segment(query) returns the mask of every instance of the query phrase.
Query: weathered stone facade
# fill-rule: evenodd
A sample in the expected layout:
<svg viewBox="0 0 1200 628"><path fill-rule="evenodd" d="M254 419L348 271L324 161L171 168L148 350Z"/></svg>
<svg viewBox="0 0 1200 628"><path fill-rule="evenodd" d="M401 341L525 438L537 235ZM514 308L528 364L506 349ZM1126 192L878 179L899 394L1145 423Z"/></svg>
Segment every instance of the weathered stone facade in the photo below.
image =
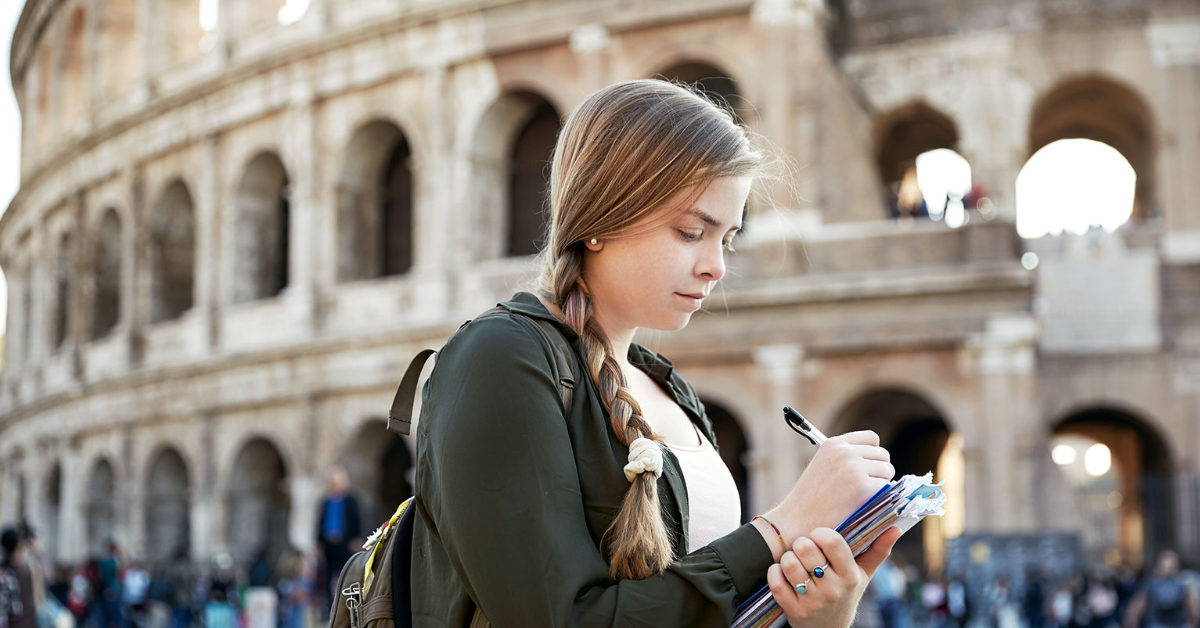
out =
<svg viewBox="0 0 1200 628"><path fill-rule="evenodd" d="M207 33L197 22L198 0L28 0L14 36L11 74L23 117L21 189L0 221L0 260L9 282L8 338L0 387L0 521L25 517L40 527L55 558L78 561L111 535L138 557L158 559L185 540L197 560L227 551L243 556L263 544L311 546L324 468L340 460L364 489L371 514L406 490L412 442L384 439L381 421L402 368L419 348L439 345L461 322L508 296L529 277L541 168L558 119L594 90L613 81L658 75L706 79L794 167L770 199L755 206L723 287L684 331L640 338L673 360L719 417L724 454L744 482L748 512L762 511L789 488L812 452L781 426L779 408L794 405L832 433L867 426L880 432L904 471L933 469L946 447L958 451L954 515L925 533L932 561L943 533L1085 528L1047 455L1051 434L1078 431L1110 445L1125 477L1119 544L1129 560L1165 542L1198 551L1187 490L1145 491L1142 479L1193 477L1200 438L1200 115L1200 7L1188 0L1012 1L775 0L543 1L519 0L315 0L295 24L278 24L279 0L220 0L219 24ZM1034 150L1063 137L1090 137L1117 147L1138 172L1136 218L1117 234L1022 241L1015 232L1015 177ZM884 182L902 161L934 147L957 149L989 191L993 209L960 228L884 220ZM1019 263L1027 249L1043 262L1032 272Z"/></svg>

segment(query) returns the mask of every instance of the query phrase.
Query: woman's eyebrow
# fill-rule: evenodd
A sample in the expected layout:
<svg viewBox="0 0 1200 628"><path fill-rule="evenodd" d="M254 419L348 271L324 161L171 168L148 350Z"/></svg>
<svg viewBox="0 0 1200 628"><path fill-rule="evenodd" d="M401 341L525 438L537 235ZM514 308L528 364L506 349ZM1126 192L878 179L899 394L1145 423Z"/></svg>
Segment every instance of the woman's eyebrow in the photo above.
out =
<svg viewBox="0 0 1200 628"><path fill-rule="evenodd" d="M710 226L715 227L720 227L721 223L716 218L700 209L696 208L692 208L685 212L697 217ZM730 228L730 230L741 230L741 225L735 225Z"/></svg>

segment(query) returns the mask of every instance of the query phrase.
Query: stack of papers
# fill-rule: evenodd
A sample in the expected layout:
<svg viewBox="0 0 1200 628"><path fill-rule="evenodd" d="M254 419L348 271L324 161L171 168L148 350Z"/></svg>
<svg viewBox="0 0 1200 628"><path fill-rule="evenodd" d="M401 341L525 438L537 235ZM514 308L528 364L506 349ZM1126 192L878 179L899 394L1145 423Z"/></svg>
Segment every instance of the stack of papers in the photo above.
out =
<svg viewBox="0 0 1200 628"><path fill-rule="evenodd" d="M855 557L866 551L876 539L890 527L899 527L902 533L906 532L927 515L940 516L944 514L945 494L940 490L941 483L933 484L931 472L922 476L907 475L886 485L836 529L847 541ZM731 628L776 628L787 625L787 620L782 610L775 601L768 587L764 587L739 608Z"/></svg>

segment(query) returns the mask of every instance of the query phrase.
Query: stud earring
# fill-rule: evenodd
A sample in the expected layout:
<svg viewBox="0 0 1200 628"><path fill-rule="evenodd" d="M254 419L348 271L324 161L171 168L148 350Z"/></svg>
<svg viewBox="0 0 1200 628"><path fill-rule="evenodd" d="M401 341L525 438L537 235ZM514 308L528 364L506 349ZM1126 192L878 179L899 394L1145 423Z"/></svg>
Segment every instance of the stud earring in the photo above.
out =
<svg viewBox="0 0 1200 628"><path fill-rule="evenodd" d="M594 244L595 246L598 242L597 238L593 238L590 240L590 244L594 246Z"/></svg>

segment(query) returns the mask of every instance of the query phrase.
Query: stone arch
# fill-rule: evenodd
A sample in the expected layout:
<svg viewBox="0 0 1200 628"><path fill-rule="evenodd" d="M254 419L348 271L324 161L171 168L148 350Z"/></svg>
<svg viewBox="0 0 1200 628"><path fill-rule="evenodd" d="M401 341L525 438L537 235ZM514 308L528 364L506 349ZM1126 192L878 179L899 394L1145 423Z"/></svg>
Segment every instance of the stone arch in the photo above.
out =
<svg viewBox="0 0 1200 628"><path fill-rule="evenodd" d="M1098 76L1083 76L1062 81L1038 98L1031 111L1028 135L1028 158L1050 143L1063 139L1088 139L1104 143L1116 149L1131 165L1136 173L1135 206L1132 220L1157 216L1154 160L1157 147L1154 142L1156 125L1150 108L1143 97L1132 88L1109 78Z"/></svg>
<svg viewBox="0 0 1200 628"><path fill-rule="evenodd" d="M499 97L485 112L475 132L472 152L473 178L473 204L479 227L473 231L478 236L488 237L497 232L504 234L499 241L478 241L470 248L483 259L529 255L536 252L545 233L549 168L554 143L561 126L561 118L556 108L547 98L532 92L512 92Z"/></svg>
<svg viewBox="0 0 1200 628"><path fill-rule="evenodd" d="M121 312L121 280L123 261L123 236L121 220L115 208L109 208L103 214L96 229L94 238L92 271L93 275L92 340L106 337L118 323Z"/></svg>
<svg viewBox="0 0 1200 628"><path fill-rule="evenodd" d="M931 471L941 479L946 479L948 484L961 479L944 477L940 467L952 438L951 426L945 415L925 396L908 387L890 386L870 388L857 395L838 412L834 424L838 433L859 430L872 430L879 434L881 446L889 450L897 477L907 474L922 474ZM943 557L942 553L946 536L941 519L933 518L918 525L922 530L908 533L898 542L893 551L906 564L940 568ZM948 502L947 512L956 506Z"/></svg>
<svg viewBox="0 0 1200 628"><path fill-rule="evenodd" d="M289 230L290 226L289 177L284 164L274 152L266 151L258 154L248 162L237 189L235 204L236 215L234 233L234 303L240 303L276 296L289 285Z"/></svg>
<svg viewBox="0 0 1200 628"><path fill-rule="evenodd" d="M947 115L924 102L918 101L901 106L879 117L874 123L872 136L876 163L881 181L886 187L901 181L910 166L915 167L916 157L928 151L943 148L957 151L959 134L956 123Z"/></svg>
<svg viewBox="0 0 1200 628"><path fill-rule="evenodd" d="M149 270L150 274L150 323L157 323L178 318L194 305L194 277L196 261L194 204L188 187L182 180L176 179L164 191L154 207L150 224Z"/></svg>
<svg viewBox="0 0 1200 628"><path fill-rule="evenodd" d="M59 461L55 460L46 474L43 487L44 493L42 500L42 513L40 518L41 530L40 536L44 539L44 553L53 560L59 556L59 530L62 508L62 467Z"/></svg>
<svg viewBox="0 0 1200 628"><path fill-rule="evenodd" d="M288 470L278 447L266 438L256 437L243 444L235 458L227 485L227 537L231 553L238 562L246 564L264 548L272 558L287 548L290 513L290 499L288 485Z"/></svg>
<svg viewBox="0 0 1200 628"><path fill-rule="evenodd" d="M65 231L59 236L54 255L54 305L51 344L56 349L61 348L68 336L69 330L70 313L72 302L72 279L74 275L72 260L73 237L71 231Z"/></svg>
<svg viewBox="0 0 1200 628"><path fill-rule="evenodd" d="M155 7L159 11L158 28L152 29L157 33L171 35L162 39L162 52L169 66L186 62L199 56L202 51L202 41L205 35L200 19L200 0L166 0Z"/></svg>
<svg viewBox="0 0 1200 628"><path fill-rule="evenodd" d="M71 13L67 26L65 46L61 59L59 74L61 101L62 129L69 134L76 128L87 108L87 87L89 83L85 50L87 31L87 14L81 5Z"/></svg>
<svg viewBox="0 0 1200 628"><path fill-rule="evenodd" d="M394 122L384 119L375 119L362 125L353 135L344 153L337 185L339 240L339 280L347 281L404 274L412 268L414 254L413 213L415 194L415 179L413 171L413 151L407 135Z"/></svg>
<svg viewBox="0 0 1200 628"><path fill-rule="evenodd" d="M142 73L142 46L137 7L137 0L104 0L100 20L102 92L105 100L115 99L131 87Z"/></svg>
<svg viewBox="0 0 1200 628"><path fill-rule="evenodd" d="M145 558L153 562L160 562L172 559L186 558L190 542L190 486L188 469L183 456L176 448L168 446L162 448L152 457L147 476L144 497L146 546Z"/></svg>
<svg viewBox="0 0 1200 628"><path fill-rule="evenodd" d="M87 481L87 491L84 506L87 530L86 539L89 556L98 556L106 550L108 543L115 542L116 522L116 505L117 493L116 478L113 466L106 457L101 457L93 463Z"/></svg>
<svg viewBox="0 0 1200 628"><path fill-rule="evenodd" d="M743 122L752 108L749 102L742 94L737 82L719 65L690 58L676 59L676 61L655 74L655 77L684 83L702 90L709 99L720 104L727 104L732 110L739 123Z"/></svg>
<svg viewBox="0 0 1200 628"><path fill-rule="evenodd" d="M1111 453L1113 471L1107 482L1096 479L1101 507L1094 510L1086 488L1078 495L1086 526L1098 519L1088 513L1112 511L1111 491L1121 495L1110 530L1084 530L1084 535L1094 546L1087 548L1094 559L1102 559L1110 546L1118 549L1125 564L1139 565L1162 549L1177 549L1179 534L1175 516L1175 458L1168 440L1154 424L1135 411L1119 405L1099 403L1078 407L1054 421L1051 430L1054 436L1081 436L1106 446Z"/></svg>
<svg viewBox="0 0 1200 628"><path fill-rule="evenodd" d="M751 518L751 490L749 470L746 465L746 455L749 450L749 440L740 420L726 407L710 399L703 399L706 414L710 421L715 435L719 454L732 475L739 492L741 508L741 519L743 523Z"/></svg>
<svg viewBox="0 0 1200 628"><path fill-rule="evenodd" d="M413 495L415 464L415 457L404 439L386 429L386 419L373 418L364 422L346 444L338 460L340 465L345 468L359 500L362 521L382 521L388 518L402 501Z"/></svg>

